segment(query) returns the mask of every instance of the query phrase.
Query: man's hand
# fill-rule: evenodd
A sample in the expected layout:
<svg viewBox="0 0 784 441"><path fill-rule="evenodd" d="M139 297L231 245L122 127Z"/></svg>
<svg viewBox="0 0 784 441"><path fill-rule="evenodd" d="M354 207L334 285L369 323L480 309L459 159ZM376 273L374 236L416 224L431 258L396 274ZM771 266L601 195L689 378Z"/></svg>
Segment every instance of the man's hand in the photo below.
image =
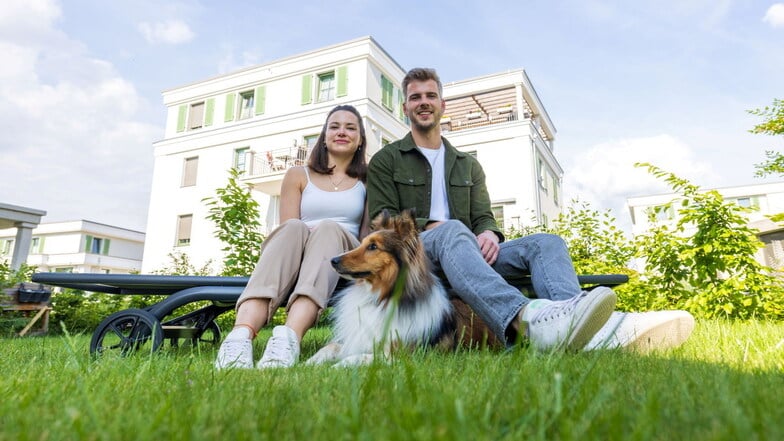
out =
<svg viewBox="0 0 784 441"><path fill-rule="evenodd" d="M477 236L478 244L482 254L486 262L491 266L497 260L500 248L498 236L493 232L489 230L486 230L478 235Z"/></svg>

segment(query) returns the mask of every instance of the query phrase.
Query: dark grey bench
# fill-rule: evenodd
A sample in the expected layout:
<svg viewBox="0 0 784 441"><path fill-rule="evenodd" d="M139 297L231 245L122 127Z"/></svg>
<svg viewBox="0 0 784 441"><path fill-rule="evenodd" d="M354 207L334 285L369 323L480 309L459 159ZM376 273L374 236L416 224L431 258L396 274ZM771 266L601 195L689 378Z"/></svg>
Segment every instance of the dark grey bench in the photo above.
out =
<svg viewBox="0 0 784 441"><path fill-rule="evenodd" d="M215 320L220 314L232 309L248 281L247 277L157 275L82 273L50 273L42 272L33 274L32 281L48 285L94 292L124 295L165 295L162 300L144 309L127 309L113 313L101 322L93 333L90 346L90 354L99 354L106 351L116 350L125 353L148 347L152 351L157 350L166 339L176 346L181 342L218 344L220 340L220 329ZM579 282L588 289L595 286L615 286L628 282L628 276L621 274L578 276ZM189 313L170 318L177 308L199 301L206 301L210 303ZM515 278L507 278L508 282L520 289L530 289L530 276L523 275ZM341 285L345 285L347 281L341 280Z"/></svg>

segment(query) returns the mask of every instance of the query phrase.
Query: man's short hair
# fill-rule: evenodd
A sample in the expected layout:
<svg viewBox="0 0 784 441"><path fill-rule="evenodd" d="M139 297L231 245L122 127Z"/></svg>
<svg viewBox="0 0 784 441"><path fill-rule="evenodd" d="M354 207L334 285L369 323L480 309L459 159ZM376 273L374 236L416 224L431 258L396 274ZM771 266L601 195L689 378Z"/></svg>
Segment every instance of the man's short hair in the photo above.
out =
<svg viewBox="0 0 784 441"><path fill-rule="evenodd" d="M443 87L440 79L435 69L429 68L413 68L407 72L402 82L402 89L406 99L408 95L406 90L411 81L420 81L422 82L432 80L436 82L438 87L439 95L443 99Z"/></svg>

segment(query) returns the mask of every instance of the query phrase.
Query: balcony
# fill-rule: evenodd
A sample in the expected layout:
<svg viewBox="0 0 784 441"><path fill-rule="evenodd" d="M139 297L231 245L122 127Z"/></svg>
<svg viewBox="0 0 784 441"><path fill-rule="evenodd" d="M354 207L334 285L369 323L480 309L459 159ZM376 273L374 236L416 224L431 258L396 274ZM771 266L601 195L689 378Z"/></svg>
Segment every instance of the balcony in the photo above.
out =
<svg viewBox="0 0 784 441"><path fill-rule="evenodd" d="M247 152L246 163L249 165L243 176L243 181L251 185L257 190L272 195L280 195L280 186L284 174L290 167L305 165L308 152L308 147L304 145L300 146L293 145L289 147L267 150L259 152Z"/></svg>
<svg viewBox="0 0 784 441"><path fill-rule="evenodd" d="M518 110L515 87L508 87L503 89L454 98L447 99L444 115L441 120L441 128L443 132L451 132L504 123L518 120L518 115L522 114L523 118L530 118L528 108Z"/></svg>
<svg viewBox="0 0 784 441"><path fill-rule="evenodd" d="M499 113L494 115L490 115L479 112L466 114L459 118L445 117L441 119L441 130L446 133L502 123L518 120L517 111L509 111L511 112Z"/></svg>

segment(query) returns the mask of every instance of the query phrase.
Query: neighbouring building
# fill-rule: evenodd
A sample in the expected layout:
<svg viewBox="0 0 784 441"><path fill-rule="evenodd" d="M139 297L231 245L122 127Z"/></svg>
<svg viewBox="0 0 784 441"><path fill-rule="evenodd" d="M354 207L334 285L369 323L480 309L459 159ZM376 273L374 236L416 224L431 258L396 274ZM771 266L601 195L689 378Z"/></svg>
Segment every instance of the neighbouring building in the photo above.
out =
<svg viewBox="0 0 784 441"><path fill-rule="evenodd" d="M727 201L731 201L751 210L745 214L750 226L758 231L758 237L766 246L757 253L756 259L763 264L777 269L784 267L784 225L771 221L768 216L784 213L784 182L750 185L714 189ZM633 225L632 231L634 235L642 235L656 225L665 225L674 226L678 220L677 201L680 196L674 193L628 198L627 202ZM652 213L655 219L652 223L648 215Z"/></svg>
<svg viewBox="0 0 784 441"><path fill-rule="evenodd" d="M230 168L238 168L261 208L265 233L277 226L281 180L287 169L304 163L330 109L339 104L353 104L363 117L368 139L368 155L372 155L384 145L405 135L408 131L400 87L405 70L371 37L364 37L164 91L162 100L168 111L164 138L154 144L154 168L142 272L148 272L168 266L171 254L184 253L196 267L212 261L217 272L223 246L214 236L215 227L206 217L209 212L202 199L214 196L216 189L226 185ZM548 222L560 213L562 170L553 153L555 128L523 69L445 84L446 112L441 124L445 135L459 149L474 154L484 166L495 215L505 228Z"/></svg>
<svg viewBox="0 0 784 441"><path fill-rule="evenodd" d="M27 261L28 252L32 241L32 232L40 223L42 217L46 215L46 211L25 207L2 203L0 203L0 231L4 231L12 236L0 241L0 261L9 260L9 267L14 270L19 269L22 264Z"/></svg>
<svg viewBox="0 0 784 441"><path fill-rule="evenodd" d="M145 238L144 233L85 220L43 223L33 229L26 263L37 268L37 272L111 273L119 273L123 274L140 272ZM14 245L16 232L12 229L0 229L0 259L7 258Z"/></svg>

